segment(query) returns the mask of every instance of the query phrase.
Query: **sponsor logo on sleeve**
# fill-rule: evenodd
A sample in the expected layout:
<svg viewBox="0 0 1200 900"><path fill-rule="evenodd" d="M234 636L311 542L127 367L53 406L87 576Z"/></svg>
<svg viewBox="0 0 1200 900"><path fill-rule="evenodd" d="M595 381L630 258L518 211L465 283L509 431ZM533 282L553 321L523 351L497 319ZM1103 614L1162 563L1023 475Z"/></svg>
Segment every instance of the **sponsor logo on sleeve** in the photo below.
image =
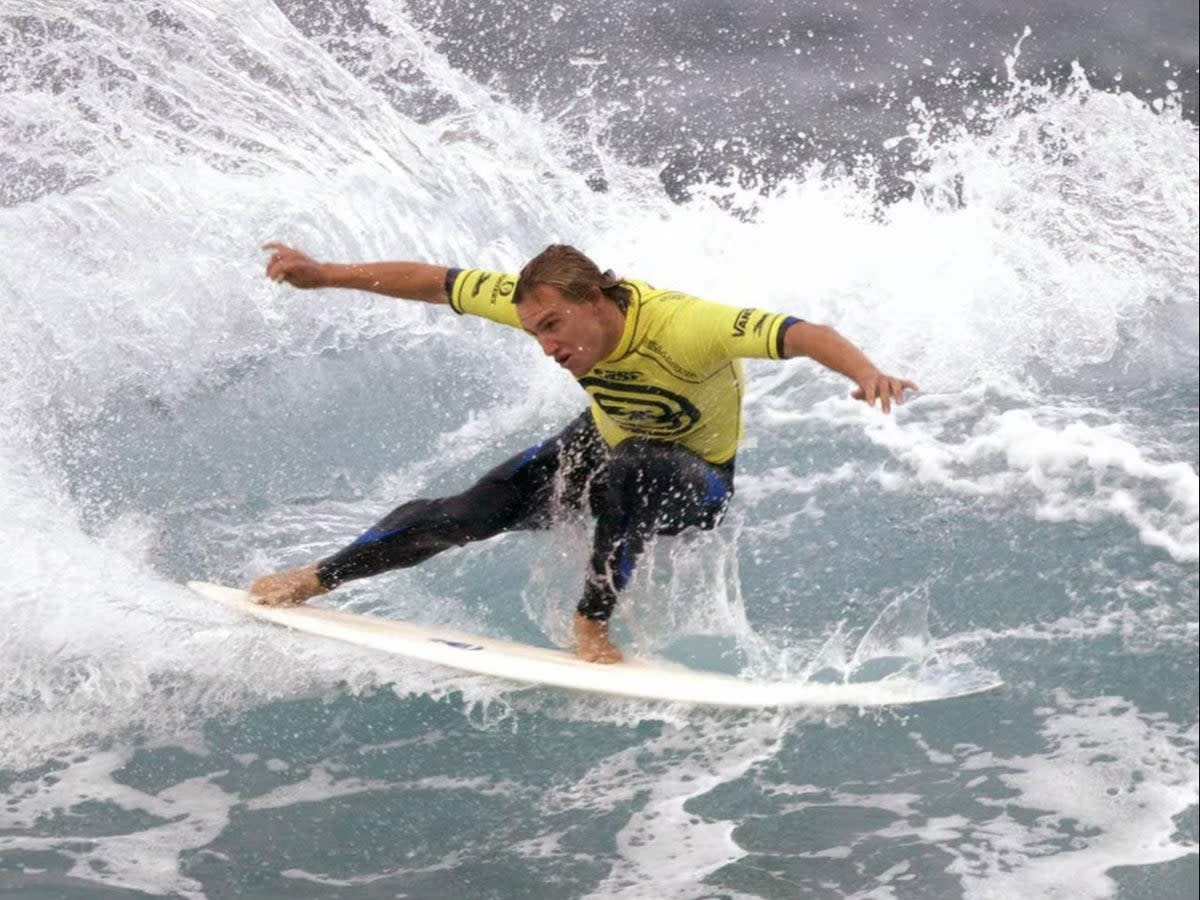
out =
<svg viewBox="0 0 1200 900"><path fill-rule="evenodd" d="M734 337L744 337L746 327L754 310L750 308L744 308L739 311L734 322L732 333Z"/></svg>
<svg viewBox="0 0 1200 900"><path fill-rule="evenodd" d="M505 301L510 299L515 292L517 280L508 278L500 278L494 288L491 301L493 305L499 301Z"/></svg>

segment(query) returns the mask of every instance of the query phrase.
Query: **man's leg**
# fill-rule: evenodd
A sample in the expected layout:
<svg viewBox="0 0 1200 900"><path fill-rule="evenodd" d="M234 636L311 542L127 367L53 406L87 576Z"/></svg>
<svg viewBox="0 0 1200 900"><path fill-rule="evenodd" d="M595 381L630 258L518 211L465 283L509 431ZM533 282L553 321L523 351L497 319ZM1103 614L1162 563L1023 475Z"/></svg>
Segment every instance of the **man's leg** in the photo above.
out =
<svg viewBox="0 0 1200 900"><path fill-rule="evenodd" d="M733 468L714 465L678 445L643 439L632 439L623 442L612 451L602 478L591 495L592 508L597 520L590 568L574 625L581 650L587 646L594 661L619 661L620 653L607 639L607 625L620 591L625 588L651 536L676 534L688 527L713 528L721 519L733 492Z"/></svg>
<svg viewBox="0 0 1200 900"><path fill-rule="evenodd" d="M529 448L498 466L461 494L437 499L419 499L403 504L341 551L312 566L258 578L250 588L257 601L269 605L292 605L326 592L344 582L419 563L448 548L491 537L505 531L545 527L549 523L559 485L557 476L562 464L577 469L600 463L593 459L599 439L587 414L576 419L560 435Z"/></svg>

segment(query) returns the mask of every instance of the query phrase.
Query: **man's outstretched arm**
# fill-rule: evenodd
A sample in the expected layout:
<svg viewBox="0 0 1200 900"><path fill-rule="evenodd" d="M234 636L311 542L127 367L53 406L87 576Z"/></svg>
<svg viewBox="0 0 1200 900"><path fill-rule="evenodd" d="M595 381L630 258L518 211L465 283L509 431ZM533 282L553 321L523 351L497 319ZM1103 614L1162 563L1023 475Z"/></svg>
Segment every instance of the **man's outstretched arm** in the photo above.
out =
<svg viewBox="0 0 1200 900"><path fill-rule="evenodd" d="M873 406L878 397L883 412L890 412L892 402L902 403L904 390L918 390L917 385L911 381L882 373L860 350L831 327L798 320L789 327L784 336L784 358L807 356L824 366L853 380L859 386L851 395Z"/></svg>
<svg viewBox="0 0 1200 900"><path fill-rule="evenodd" d="M400 298L446 305L450 301L446 291L447 267L415 262L384 262L344 264L320 262L283 243L272 242L264 245L262 249L272 251L267 267L267 276L276 282L285 282L297 288L344 288L362 290Z"/></svg>
<svg viewBox="0 0 1200 900"><path fill-rule="evenodd" d="M343 288L363 290L400 298L443 304L450 302L446 290L447 267L414 262L386 262L351 264L322 263L283 243L271 242L261 248L273 253L268 261L266 274L273 280L304 289L323 288ZM253 582L249 591L256 602L272 606L287 606L299 604L329 590L319 579L316 564L304 567L263 576Z"/></svg>

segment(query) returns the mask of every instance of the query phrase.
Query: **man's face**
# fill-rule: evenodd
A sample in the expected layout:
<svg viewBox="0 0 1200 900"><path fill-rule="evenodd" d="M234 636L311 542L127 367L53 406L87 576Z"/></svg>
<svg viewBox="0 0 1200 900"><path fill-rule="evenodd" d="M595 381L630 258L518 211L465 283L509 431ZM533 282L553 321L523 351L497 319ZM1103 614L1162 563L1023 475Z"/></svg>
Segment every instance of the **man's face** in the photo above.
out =
<svg viewBox="0 0 1200 900"><path fill-rule="evenodd" d="M568 299L559 289L549 285L539 284L534 286L516 307L523 329L537 340L545 353L577 378L581 377L613 351L621 337L624 321L616 307L597 290L592 298L579 302Z"/></svg>

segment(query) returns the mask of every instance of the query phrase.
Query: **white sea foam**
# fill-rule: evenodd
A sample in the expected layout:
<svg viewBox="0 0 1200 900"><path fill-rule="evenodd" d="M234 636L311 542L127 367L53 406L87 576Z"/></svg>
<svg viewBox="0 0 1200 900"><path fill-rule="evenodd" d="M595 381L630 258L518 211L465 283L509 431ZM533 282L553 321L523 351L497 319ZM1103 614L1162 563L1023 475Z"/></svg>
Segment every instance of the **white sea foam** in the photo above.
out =
<svg viewBox="0 0 1200 900"><path fill-rule="evenodd" d="M1159 548L1180 563L1200 559L1200 477L1190 460L1158 460L1159 448L1141 446L1134 428L1122 422L1113 411L1063 407L1043 402L1034 407L989 411L982 391L964 393L961 406L948 404L917 419L901 409L890 419L847 399L829 399L804 410L786 410L782 401L765 402L759 415L766 426L781 430L812 422L854 429L888 452L890 460L903 466L857 471L845 462L832 472L786 477L774 476L767 485L750 482L750 499L770 489L808 493L830 484L869 477L887 490L902 492L944 490L951 494L1013 506L1042 521L1094 523L1109 518L1123 519L1146 545Z"/></svg>
<svg viewBox="0 0 1200 900"><path fill-rule="evenodd" d="M0 837L5 848L64 852L76 877L152 892L198 895L198 883L180 874L179 855L213 841L239 799L203 777L144 795L113 778L129 753L93 749L131 737L204 749L199 724L275 700L395 684L398 694L461 698L476 727L504 728L531 714L629 727L653 718L665 732L597 764L575 785L551 789L544 810L609 810L645 794L617 834L619 859L597 893L695 896L697 880L748 855L733 839L734 817L696 818L686 804L750 772L811 719L752 717L742 722L651 705L550 697L260 629L208 608L161 572L163 530L196 528L226 570L242 576L325 549L371 519L370 511L468 469L580 407L579 394L522 337L436 310L355 295L301 294L264 281L259 243L278 237L334 258L410 257L511 268L552 239L575 242L621 272L735 304L760 305L835 324L887 368L917 379L930 394L888 420L843 398L847 387L802 362L751 368L746 421L761 450L791 447L792 432L849 438L877 461L840 460L813 472L786 458L740 480L739 502L750 507L782 494L809 496L867 479L891 492L928 491L979 499L1004 515L1060 523L1119 523L1176 569L1198 559L1195 440L1145 435L1105 386L1194 385L1197 321L1197 149L1194 126L1125 94L1094 91L1079 77L1065 93L1021 83L990 112L992 127L936 142L917 129L927 163L911 200L880 210L868 183L811 169L740 221L703 200L675 207L662 197L653 174L604 158L612 190L598 195L564 161L556 128L507 105L453 71L394 10L371 9L392 27L372 44L380 64L406 59L453 102L445 115L421 118L335 61L332 46L302 37L273 5L183 0L157 4L158 19L134 4L0 1L7 46L3 152L13 159L0 218L7 258L0 282L0 613L1 768L24 772L53 759L55 776L30 775L7 792L6 819L22 830L91 798L162 819L139 833L70 844L79 835ZM972 894L1034 893L1069 884L1097 897L1112 891L1108 868L1174 859L1191 850L1172 832L1172 818L1195 802L1195 732L1113 701L1062 696L1041 717L1042 753L964 752L961 762L1012 791L986 830L958 815L922 816L920 799L901 790L869 801L911 821L879 834L957 847L956 873ZM406 416L413 432L429 428L420 407L438 405L458 415L416 453L401 438L392 469L363 476L365 499L320 496L308 506L255 487L256 436L302 444L316 404L326 429L337 427L344 397L370 396L376 416ZM737 555L704 542L665 590L638 639L651 646L675 628L750 640L753 617L737 591ZM1105 609L1029 627L1064 642L1120 633L1129 642L1196 641L1179 616ZM402 576L348 600L379 605L390 590L410 613L482 628L480 609ZM123 464L149 481L185 482L198 460L221 474L178 503L142 504L104 479ZM493 623L566 637L555 573ZM316 383L303 375L315 360L356 360L359 353L396 358L370 385ZM317 802L377 785L316 774L259 800L261 805ZM196 506L242 503L245 526L206 525ZM200 452L161 464L149 423ZM1016 628L935 641L941 651L1024 635ZM795 539L791 519L748 525L780 547ZM296 868L285 877L349 886L373 879L335 879ZM912 876L898 863L879 875L878 893ZM837 842L812 856L848 860L857 849ZM527 843L529 854L555 852L553 833ZM500 790L469 779L427 787ZM95 435L127 438L129 460ZM838 712L818 721L835 729L854 719ZM696 591L697 583L730 580L729 590ZM1068 817L1096 832L1068 835ZM815 500L794 515L821 517Z"/></svg>
<svg viewBox="0 0 1200 900"><path fill-rule="evenodd" d="M102 751L74 759L37 780L16 783L9 791L4 818L8 825L25 831L0 837L0 846L10 851L52 851L72 861L66 875L79 881L157 894L172 893L191 898L204 898L201 884L181 873L182 854L211 844L226 826L237 797L216 785L211 775L183 780L157 793L144 792L120 783L113 774L128 761L129 753ZM106 804L153 819L153 823L129 834L111 833L36 837L39 826L84 802Z"/></svg>
<svg viewBox="0 0 1200 900"><path fill-rule="evenodd" d="M1200 480L1192 464L1184 460L1161 462L1139 446L1129 428L1119 423L1097 425L1081 421L1065 421L1061 410L1044 407L1035 411L1020 409L987 415L963 441L949 441L918 428L903 429L892 423L873 422L867 432L872 440L884 446L910 470L903 475L880 474L883 487L899 491L915 485L943 487L965 495L999 498L1033 494L1033 516L1046 521L1094 522L1109 517L1124 519L1147 545L1161 548L1178 562L1193 562L1200 557Z"/></svg>
<svg viewBox="0 0 1200 900"><path fill-rule="evenodd" d="M553 790L540 801L546 813L585 809L592 814L640 799L634 812L615 835L621 859L590 896L603 897L641 897L645 884L656 884L656 893L673 898L696 897L699 884L707 874L742 858L746 854L731 837L735 821L709 819L687 812L687 802L741 776L754 765L774 755L786 721L772 715L753 716L741 723L694 723L688 728L667 727L659 737L617 753L592 766L578 783Z"/></svg>
<svg viewBox="0 0 1200 900"><path fill-rule="evenodd" d="M1021 895L1096 898L1112 896L1116 888L1108 874L1114 868L1167 862L1196 852L1196 847L1178 833L1175 818L1197 803L1200 786L1196 769L1197 747L1196 732L1141 712L1119 696L1078 699L1058 690L1054 708L1042 710L1041 734L1047 746L1036 754L1001 757L982 750L961 761L965 769L987 771L1013 793L1007 798L980 801L999 810L989 824L968 829L950 870L962 876L968 897L997 898Z"/></svg>

